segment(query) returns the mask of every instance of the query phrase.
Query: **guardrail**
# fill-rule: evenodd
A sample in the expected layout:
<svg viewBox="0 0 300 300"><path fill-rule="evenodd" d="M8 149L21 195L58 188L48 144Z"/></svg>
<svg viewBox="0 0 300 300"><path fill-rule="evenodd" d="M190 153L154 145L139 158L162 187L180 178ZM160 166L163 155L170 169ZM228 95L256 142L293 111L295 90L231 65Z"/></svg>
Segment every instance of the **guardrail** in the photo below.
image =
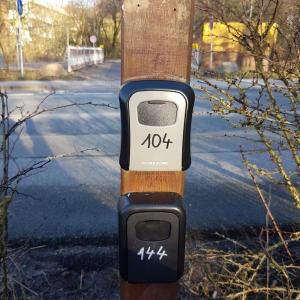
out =
<svg viewBox="0 0 300 300"><path fill-rule="evenodd" d="M67 50L68 62L68 72L72 72L72 70L74 70L82 68L86 66L96 64L103 63L104 61L104 49L102 48L86 47L82 47L68 46Z"/></svg>

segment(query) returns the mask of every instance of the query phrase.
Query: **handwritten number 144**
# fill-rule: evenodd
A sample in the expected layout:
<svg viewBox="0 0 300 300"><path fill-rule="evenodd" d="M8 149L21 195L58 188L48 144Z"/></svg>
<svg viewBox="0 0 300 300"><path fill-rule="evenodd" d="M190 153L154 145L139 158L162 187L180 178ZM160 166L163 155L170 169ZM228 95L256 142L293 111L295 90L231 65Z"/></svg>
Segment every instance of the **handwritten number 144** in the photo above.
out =
<svg viewBox="0 0 300 300"><path fill-rule="evenodd" d="M156 252L150 247L149 246L145 253L145 248L143 247L138 251L137 255L140 256L140 260L143 261L144 259L151 260L152 256L156 255L157 256L158 256L160 261L161 259L162 261L163 257L168 256L166 252L163 248L163 246L160 246L159 250Z"/></svg>

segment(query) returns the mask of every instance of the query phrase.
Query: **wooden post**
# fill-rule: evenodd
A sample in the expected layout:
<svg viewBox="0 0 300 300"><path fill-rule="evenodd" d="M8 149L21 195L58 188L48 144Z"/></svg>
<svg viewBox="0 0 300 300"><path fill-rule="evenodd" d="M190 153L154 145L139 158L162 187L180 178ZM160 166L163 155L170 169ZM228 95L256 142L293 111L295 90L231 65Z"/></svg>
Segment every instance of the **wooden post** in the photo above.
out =
<svg viewBox="0 0 300 300"><path fill-rule="evenodd" d="M190 77L192 34L193 13L194 5L193 0L124 0L122 8L122 60L121 79L122 83L132 80L147 79L164 79L181 81L189 83ZM129 171L121 170L121 195L131 192L157 192L161 191L170 192L176 192L183 195L184 189L184 174L182 171L174 172L147 172ZM177 283L167 284L131 284L121 280L121 300L149 299L153 300L158 299L177 299Z"/></svg>

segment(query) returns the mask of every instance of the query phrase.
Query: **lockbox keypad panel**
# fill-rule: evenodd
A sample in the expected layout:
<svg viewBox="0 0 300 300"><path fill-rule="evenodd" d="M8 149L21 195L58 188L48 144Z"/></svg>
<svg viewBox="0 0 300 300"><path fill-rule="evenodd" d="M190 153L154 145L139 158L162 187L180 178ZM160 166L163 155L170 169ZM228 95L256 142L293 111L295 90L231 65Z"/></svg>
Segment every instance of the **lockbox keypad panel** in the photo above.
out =
<svg viewBox="0 0 300 300"><path fill-rule="evenodd" d="M130 170L143 171L152 171L157 170L172 171L181 170L182 166L182 153L183 131L186 107L186 99L182 94L171 91L145 91L135 93L130 97L129 104L130 126L130 135L132 138L130 144ZM146 111L148 115L147 125L141 124L139 120L141 113L138 108L142 103L155 101L155 99L164 99L164 104L148 104ZM163 106L167 108L158 110L156 105ZM167 109L172 108L170 113ZM174 115L176 118L174 124ZM171 124L172 125L164 125L162 124ZM143 120L147 119L144 116Z"/></svg>

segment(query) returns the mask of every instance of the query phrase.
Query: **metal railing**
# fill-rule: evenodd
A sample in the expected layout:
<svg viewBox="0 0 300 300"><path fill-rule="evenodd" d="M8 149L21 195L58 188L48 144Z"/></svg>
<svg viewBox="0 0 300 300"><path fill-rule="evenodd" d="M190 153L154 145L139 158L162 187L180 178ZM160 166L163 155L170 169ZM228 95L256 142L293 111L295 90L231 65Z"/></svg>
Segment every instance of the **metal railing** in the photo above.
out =
<svg viewBox="0 0 300 300"><path fill-rule="evenodd" d="M68 46L67 52L68 60L68 72L70 72L73 70L79 69L89 65L97 64L105 62L104 61L104 49L102 48L86 47L82 47Z"/></svg>

